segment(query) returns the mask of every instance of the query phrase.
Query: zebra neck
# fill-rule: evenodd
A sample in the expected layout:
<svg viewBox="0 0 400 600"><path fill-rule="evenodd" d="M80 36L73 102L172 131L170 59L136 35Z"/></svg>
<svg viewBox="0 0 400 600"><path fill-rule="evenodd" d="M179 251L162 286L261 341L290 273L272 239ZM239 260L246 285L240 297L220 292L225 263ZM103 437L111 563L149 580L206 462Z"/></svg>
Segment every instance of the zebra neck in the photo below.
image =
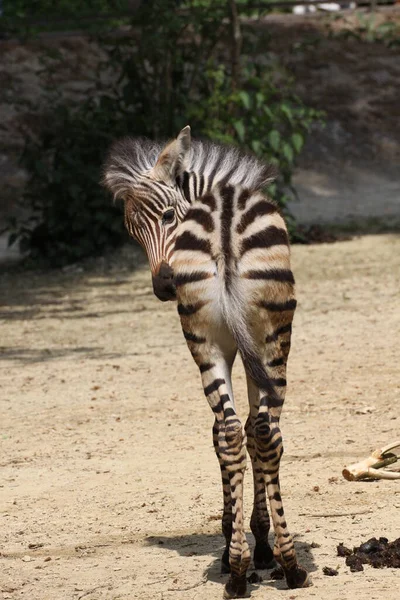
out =
<svg viewBox="0 0 400 600"><path fill-rule="evenodd" d="M185 171L179 179L178 183L180 187L185 198L191 203L202 197L206 192L210 190L210 182L208 177L203 174L197 173L193 171L187 172Z"/></svg>

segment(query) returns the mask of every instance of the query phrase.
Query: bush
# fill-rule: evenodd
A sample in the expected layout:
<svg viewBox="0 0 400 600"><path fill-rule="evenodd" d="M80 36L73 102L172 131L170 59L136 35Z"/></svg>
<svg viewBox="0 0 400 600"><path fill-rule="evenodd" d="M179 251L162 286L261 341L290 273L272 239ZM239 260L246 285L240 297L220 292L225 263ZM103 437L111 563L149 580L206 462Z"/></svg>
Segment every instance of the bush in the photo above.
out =
<svg viewBox="0 0 400 600"><path fill-rule="evenodd" d="M118 246L124 238L123 220L120 209L112 204L108 195L100 186L100 166L104 158L104 152L114 138L113 132L118 130L118 121L113 127L112 116L104 107L104 102L89 99L75 111L62 104L47 115L40 139L30 138L21 161L31 175L23 199L24 205L29 211L29 218L23 222L14 223L10 241L19 240L21 251L28 252L29 257L40 263L58 267L85 257L103 253L106 248Z"/></svg>
<svg viewBox="0 0 400 600"><path fill-rule="evenodd" d="M294 220L287 207L287 202L296 195L292 182L292 175L296 158L302 150L306 136L312 124L321 118L321 113L305 106L293 92L291 80L275 66L269 68L259 65L254 62L244 68L240 91L231 91L230 77L223 66L209 70L206 75L206 82L208 89L204 89L204 99L197 107L189 108L190 122L198 122L198 130L209 138L230 144L238 145L262 159L276 165L279 173L277 181L269 187L268 192L283 209L292 238L298 237Z"/></svg>
<svg viewBox="0 0 400 600"><path fill-rule="evenodd" d="M29 212L29 221L14 223L11 240L18 239L22 249L35 259L57 267L87 256L103 253L107 247L119 245L126 240L120 210L112 205L109 196L99 187L101 163L112 140L126 134L166 138L174 136L186 124L191 123L194 135L243 146L263 159L278 164L281 174L277 184L271 187L270 192L284 209L291 186L291 176L295 158L300 152L310 125L319 115L304 106L293 94L290 79L278 65L259 65L254 57L250 67L243 56L239 64L233 62L241 47L230 34L222 17L229 15L234 26L232 12L226 12L226 7L235 3L194 1L181 4L192 5L190 11L177 11L175 3L170 0L148 0L136 14L132 30L125 36L110 38L103 46L107 52L107 59L96 74L93 89L84 102L77 107L60 100L54 109L50 96L48 114L40 137L28 140L22 161L31 175L23 201ZM295 233L294 223L289 219L290 230Z"/></svg>

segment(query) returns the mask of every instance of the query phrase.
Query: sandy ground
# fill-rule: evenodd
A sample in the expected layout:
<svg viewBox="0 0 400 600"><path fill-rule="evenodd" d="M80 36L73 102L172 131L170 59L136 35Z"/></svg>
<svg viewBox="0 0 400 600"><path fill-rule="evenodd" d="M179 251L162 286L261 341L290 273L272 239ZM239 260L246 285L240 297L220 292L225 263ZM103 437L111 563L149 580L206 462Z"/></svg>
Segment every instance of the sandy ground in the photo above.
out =
<svg viewBox="0 0 400 600"><path fill-rule="evenodd" d="M219 473L211 442L212 417L201 390L199 376L184 343L174 305L161 305L152 295L147 268L134 270L124 261L121 265L87 271L45 274L3 274L1 281L1 505L0 588L3 599L56 600L128 600L209 600L222 598L224 577L219 574L219 558L223 547L219 519L221 504ZM400 482L349 483L340 476L344 465L367 456L370 450L400 437L399 391L400 279L400 237L370 236L335 244L293 248L293 257L299 296L289 373L289 390L282 421L285 443L282 478L287 520L295 537L300 560L311 571L314 587L287 592L284 582L273 582L265 570L262 584L250 586L251 598L398 600L400 572L367 568L353 575L336 554L336 545L342 541L351 547L374 535L395 539L400 531ZM246 416L243 369L238 364L235 374L236 397L241 415ZM247 524L251 506L251 476L248 472L246 494ZM339 567L338 577L324 577L322 567Z"/></svg>

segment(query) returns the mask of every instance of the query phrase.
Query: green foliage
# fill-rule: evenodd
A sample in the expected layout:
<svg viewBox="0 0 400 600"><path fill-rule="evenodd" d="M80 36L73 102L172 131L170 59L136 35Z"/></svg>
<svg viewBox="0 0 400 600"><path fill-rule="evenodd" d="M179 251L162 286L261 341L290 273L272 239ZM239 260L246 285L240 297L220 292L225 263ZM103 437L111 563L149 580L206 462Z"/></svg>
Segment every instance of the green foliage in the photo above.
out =
<svg viewBox="0 0 400 600"><path fill-rule="evenodd" d="M108 194L99 186L100 166L104 157L104 150L112 141L114 131L118 131L118 119L113 123L111 114L103 103L89 99L75 111L62 104L50 112L39 141L33 138L27 143L22 159L31 176L24 198L25 207L29 206L29 216L26 221L13 224L10 241L19 240L22 251L28 251L31 259L40 264L58 266L78 260L85 256L100 254L108 247L118 246L124 238L123 221L120 208L112 205Z"/></svg>
<svg viewBox="0 0 400 600"><path fill-rule="evenodd" d="M375 15L358 12L355 26L350 29L342 29L332 35L346 39L357 39L355 40L371 43L381 43L390 48L400 46L400 28L397 22L388 20L377 25Z"/></svg>
<svg viewBox="0 0 400 600"><path fill-rule="evenodd" d="M3 4L4 10L0 22L0 35L4 36L33 37L39 32L50 31L82 30L88 33L100 33L112 24L117 25L127 19L131 9L131 4L135 0L78 0L4 0ZM114 16L112 21L109 15Z"/></svg>
<svg viewBox="0 0 400 600"><path fill-rule="evenodd" d="M281 206L285 207L295 159L301 151L309 126L319 115L304 106L293 93L291 80L277 64L266 67L242 58L242 65L238 80L232 79L229 32L223 19L228 15L226 1L219 0L211 5L207 0L188 0L182 3L191 10L178 12L173 0L148 0L134 16L135 35L130 30L125 36L109 37L103 46L107 53L107 59L94 76L93 88L84 101L75 106L50 94L48 112L39 138L28 139L23 161L31 176L24 199L30 217L27 221L14 224L12 234L33 259L57 266L76 261L83 257L101 253L108 247L118 245L126 240L120 208L112 205L109 197L100 187L100 167L111 140L126 134L162 138L175 136L184 125L191 123L194 135L241 146L265 160L270 160L279 166L281 176L270 191ZM296 229L289 215L289 224L293 233Z"/></svg>
<svg viewBox="0 0 400 600"><path fill-rule="evenodd" d="M85 0L83 3L82 0L3 0L4 8L4 16L9 17L25 17L32 16L39 17L64 16L69 16L77 14L99 14L127 9L129 4L129 0Z"/></svg>
<svg viewBox="0 0 400 600"><path fill-rule="evenodd" d="M306 136L312 124L321 118L321 113L306 107L293 92L292 83L289 77L275 66L268 68L258 65L253 61L252 65L243 68L241 87L240 91L232 91L230 76L224 65L210 67L204 78L203 101L189 108L189 121L197 124L197 129L206 137L226 143L237 145L278 166L279 170L279 177L276 183L269 188L269 192L284 210L290 197L288 191L295 193L291 181L295 160L302 150ZM291 226L293 235L296 229ZM289 219L290 226L293 220Z"/></svg>

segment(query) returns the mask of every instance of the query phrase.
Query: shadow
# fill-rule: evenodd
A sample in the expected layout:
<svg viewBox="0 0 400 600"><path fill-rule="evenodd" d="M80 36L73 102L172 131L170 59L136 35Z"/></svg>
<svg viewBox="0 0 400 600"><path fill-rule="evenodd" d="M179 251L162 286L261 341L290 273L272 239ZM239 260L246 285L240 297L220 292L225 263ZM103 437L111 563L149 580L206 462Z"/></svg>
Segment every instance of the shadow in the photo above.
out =
<svg viewBox="0 0 400 600"><path fill-rule="evenodd" d="M21 320L53 318L58 319L77 319L106 317L113 314L142 312L147 309L145 302L149 299L153 299L150 272L139 283L133 284L134 274L145 265L145 259L140 255L134 264L126 265L122 259L120 268L114 265L98 268L92 265L61 270L34 271L18 267L13 270L5 270L0 267L0 319ZM126 307L127 302L130 306Z"/></svg>
<svg viewBox="0 0 400 600"><path fill-rule="evenodd" d="M74 307L50 310L46 310L46 312L42 312L40 308L22 309L0 311L0 319L15 320L27 320L33 318L36 320L51 318L62 319L60 320L69 319L101 318L117 314L131 314L137 312L142 312L148 310L147 307L141 307L138 309L133 308L131 309L107 310L85 312L83 307L74 306Z"/></svg>
<svg viewBox="0 0 400 600"><path fill-rule="evenodd" d="M114 359L122 357L120 353L105 352L104 348L96 346L90 347L72 347L45 349L23 348L8 347L0 346L0 360L8 360L13 361L17 360L24 364L31 364L39 362L45 362L62 358L72 357L75 358L77 354L87 359ZM124 353L123 356L135 355L135 353Z"/></svg>
<svg viewBox="0 0 400 600"><path fill-rule="evenodd" d="M159 546L160 548L176 552L182 556L189 557L197 555L210 555L214 558L211 563L205 570L204 574L208 581L225 584L228 578L228 574L221 574L221 559L225 546L225 538L221 535L215 534L211 534L193 533L195 534L173 536L169 537L165 536L150 536L145 538L144 542L153 546ZM315 563L313 555L313 549L311 545L298 539L295 534L295 547L299 562L310 573L315 572L318 568ZM282 590L288 590L287 585L285 580L272 580L270 577L271 571L267 570L256 571L262 576L262 581L258 583L248 583L248 590L250 592L261 587L271 587ZM254 548L254 539L252 535L247 532L247 537L252 555ZM248 572L248 576L254 571L254 565L252 560ZM273 538L270 539L271 546L273 546Z"/></svg>

